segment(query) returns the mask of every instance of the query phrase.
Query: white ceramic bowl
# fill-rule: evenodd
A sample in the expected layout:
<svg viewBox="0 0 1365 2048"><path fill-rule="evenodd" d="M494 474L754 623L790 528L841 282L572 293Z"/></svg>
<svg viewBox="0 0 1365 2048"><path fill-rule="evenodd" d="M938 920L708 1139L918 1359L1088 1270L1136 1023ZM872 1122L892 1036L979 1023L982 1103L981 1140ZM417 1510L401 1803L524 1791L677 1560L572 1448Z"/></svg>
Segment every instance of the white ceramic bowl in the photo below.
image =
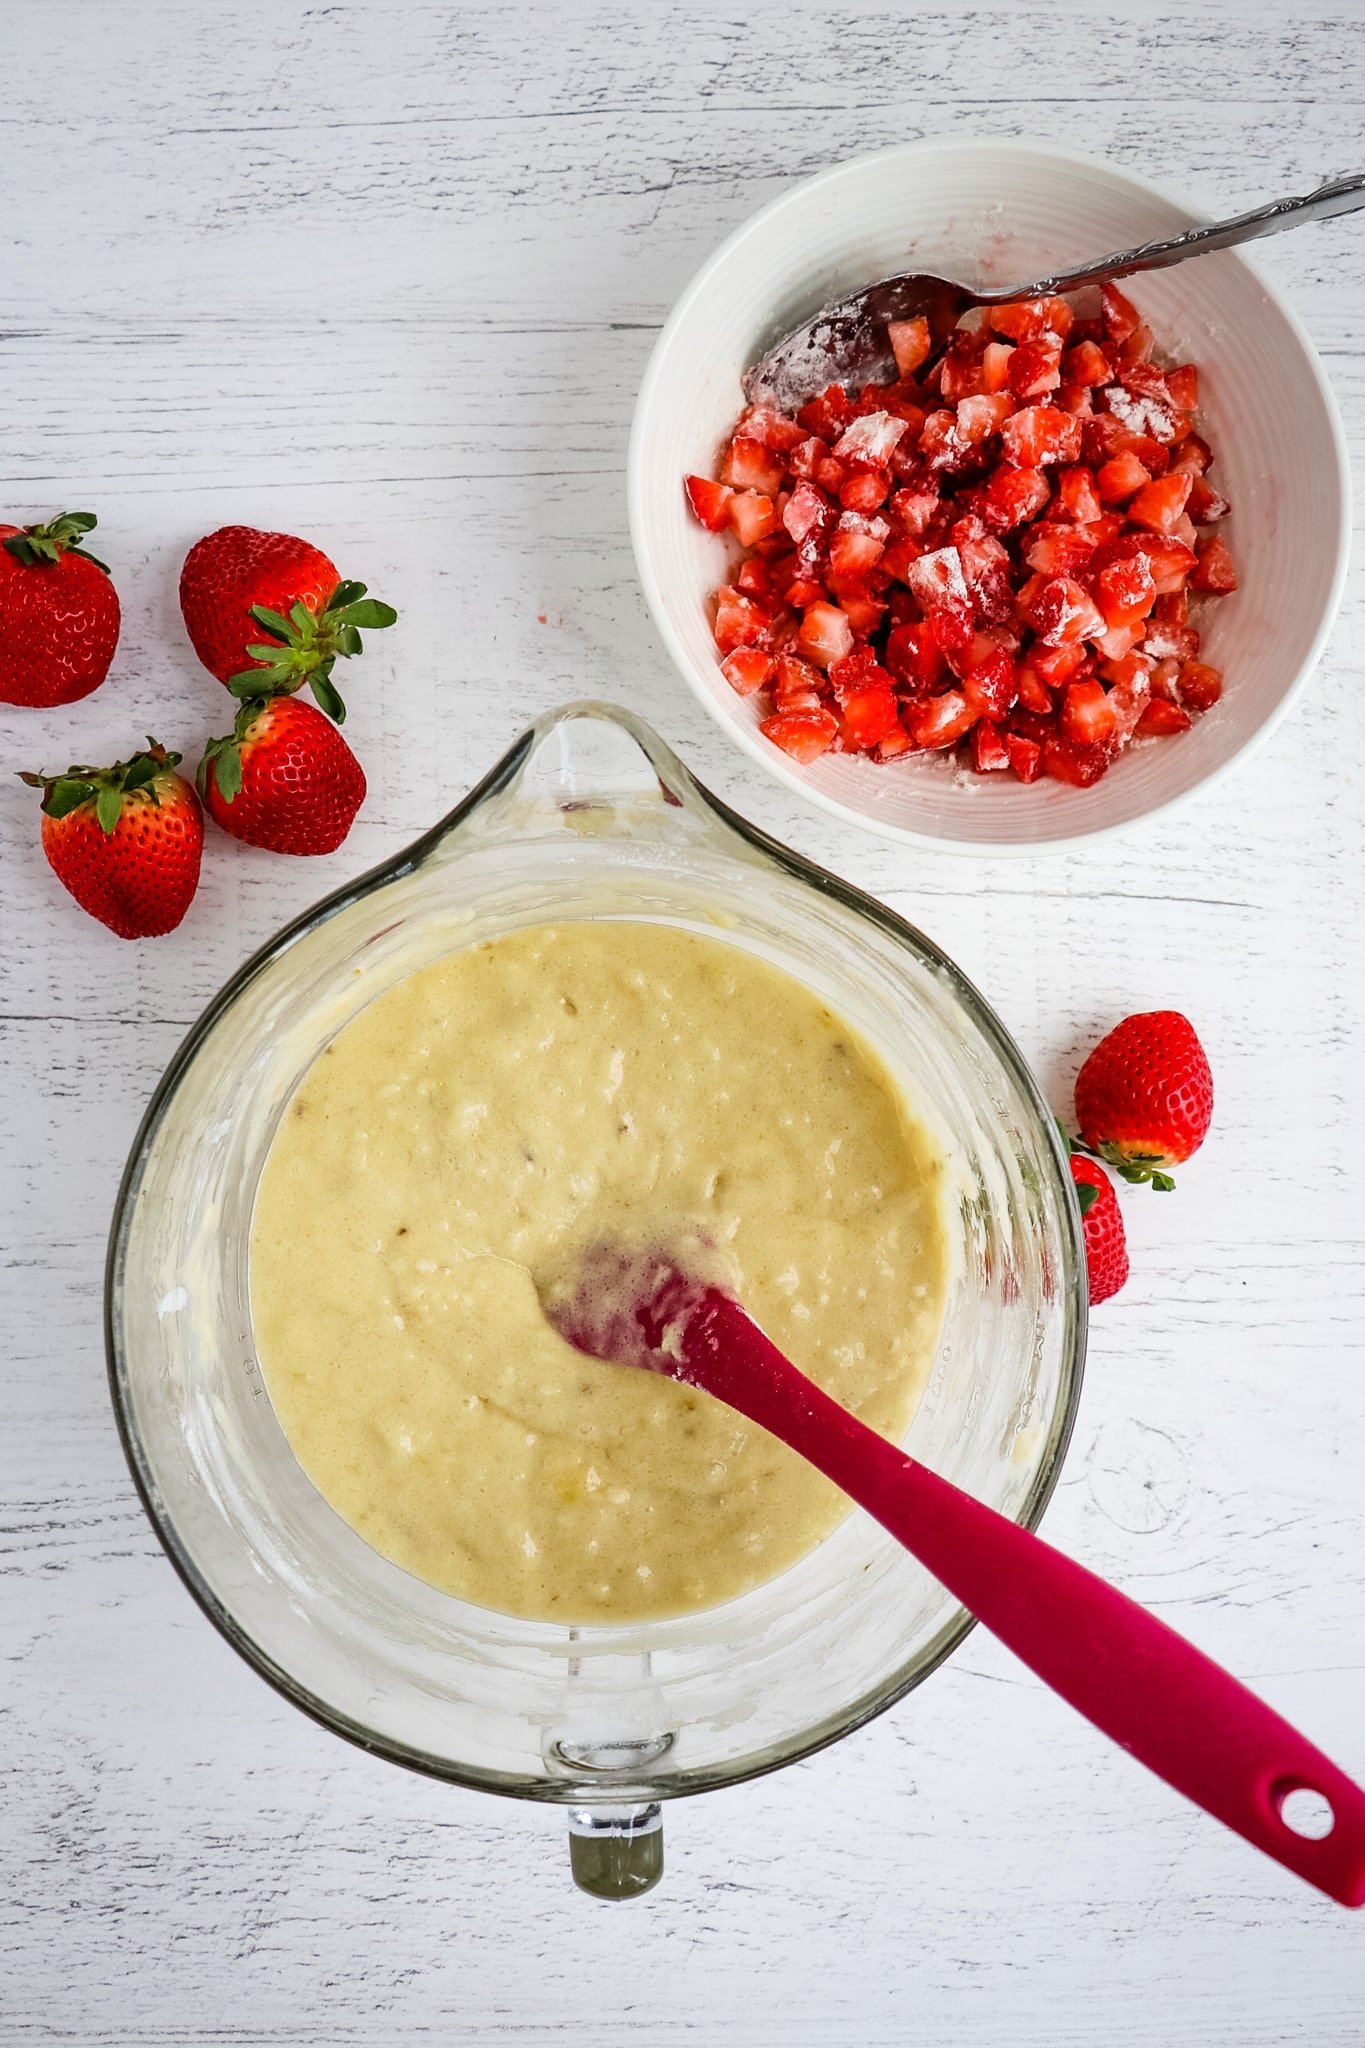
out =
<svg viewBox="0 0 1365 2048"><path fill-rule="evenodd" d="M1226 672L1224 699L1186 734L1134 745L1092 789L966 774L944 757L909 757L883 767L858 757L829 755L802 769L760 734L758 704L738 698L719 671L707 604L737 550L693 521L681 485L686 471L709 473L743 403L739 376L767 345L827 300L878 276L910 267L1003 285L1199 223L1200 217L1128 173L1048 145L1001 140L916 143L852 161L793 188L737 229L691 281L659 337L637 399L629 456L630 525L643 592L670 654L697 695L747 752L789 787L838 816L908 842L994 854L1058 849L1122 830L1177 804L1221 775L1292 708L1321 653L1341 596L1350 538L1350 482L1345 442L1334 400L1311 344L1295 317L1240 255L1228 251L1134 280L1129 288L1155 333L1159 351L1199 364L1202 426L1215 449L1213 480L1234 506L1225 530L1239 569L1239 592L1210 607L1203 656Z"/></svg>

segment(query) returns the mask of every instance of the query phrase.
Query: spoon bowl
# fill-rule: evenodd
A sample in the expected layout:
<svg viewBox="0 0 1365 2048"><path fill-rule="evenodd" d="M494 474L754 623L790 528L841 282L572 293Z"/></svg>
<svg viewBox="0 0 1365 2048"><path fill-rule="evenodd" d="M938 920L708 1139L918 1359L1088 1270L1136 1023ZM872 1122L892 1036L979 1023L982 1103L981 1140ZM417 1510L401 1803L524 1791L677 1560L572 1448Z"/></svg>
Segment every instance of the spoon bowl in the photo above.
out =
<svg viewBox="0 0 1365 2048"><path fill-rule="evenodd" d="M973 288L928 272L914 271L876 281L826 306L786 336L746 372L742 383L748 399L794 410L834 382L849 387L895 378L896 366L887 326L919 317L927 318L932 349L940 350L964 312L973 307L1039 297L1173 266L1203 255L1365 206L1365 174L1327 181L1307 195L1272 202L1221 222L1154 239L1021 285Z"/></svg>

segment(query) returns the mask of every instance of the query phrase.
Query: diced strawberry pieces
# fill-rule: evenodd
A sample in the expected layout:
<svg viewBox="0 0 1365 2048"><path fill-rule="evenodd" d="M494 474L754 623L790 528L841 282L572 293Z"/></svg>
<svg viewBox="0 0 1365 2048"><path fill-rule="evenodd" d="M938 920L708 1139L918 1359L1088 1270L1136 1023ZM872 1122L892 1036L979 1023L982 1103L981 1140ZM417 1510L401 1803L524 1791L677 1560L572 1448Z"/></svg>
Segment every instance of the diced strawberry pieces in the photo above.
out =
<svg viewBox="0 0 1365 2048"><path fill-rule="evenodd" d="M748 697L763 689L772 676L775 664L771 656L754 647L739 647L720 663L721 672L739 695Z"/></svg>
<svg viewBox="0 0 1365 2048"><path fill-rule="evenodd" d="M958 328L952 337L941 363L939 385L942 396L952 404L983 389L982 364L982 349L968 330Z"/></svg>
<svg viewBox="0 0 1365 2048"><path fill-rule="evenodd" d="M1140 323L1118 347L1118 356L1121 364L1131 364L1145 361L1150 357L1154 343L1153 331L1144 323Z"/></svg>
<svg viewBox="0 0 1365 2048"><path fill-rule="evenodd" d="M1131 497L1151 482L1150 473L1133 453L1122 453L1103 463L1096 475L1095 482L1099 497L1104 504L1118 504Z"/></svg>
<svg viewBox="0 0 1365 2048"><path fill-rule="evenodd" d="M738 435L731 443L721 473L723 482L738 490L756 491L774 497L782 486L784 479L783 466L772 452L760 442Z"/></svg>
<svg viewBox="0 0 1365 2048"><path fill-rule="evenodd" d="M840 504L846 509L872 513L884 504L891 488L891 477L888 470L880 467L856 471L839 486L838 495Z"/></svg>
<svg viewBox="0 0 1365 2048"><path fill-rule="evenodd" d="M723 587L716 593L717 611L714 626L714 638L722 653L727 654L740 647L766 644L770 635L771 617L768 611L733 588Z"/></svg>
<svg viewBox="0 0 1365 2048"><path fill-rule="evenodd" d="M1110 753L1107 746L1087 746L1059 735L1044 742L1042 749L1042 768L1044 773L1057 780L1082 788L1089 788L1104 775L1110 764Z"/></svg>
<svg viewBox="0 0 1365 2048"><path fill-rule="evenodd" d="M1064 576L1035 576L1019 595L1020 608L1041 639L1053 645L1078 641L1104 630L1104 621L1089 593L1074 579Z"/></svg>
<svg viewBox="0 0 1365 2048"><path fill-rule="evenodd" d="M1094 637L1094 646L1101 656L1110 661L1116 661L1124 657L1144 640L1144 623L1136 620L1108 626Z"/></svg>
<svg viewBox="0 0 1365 2048"><path fill-rule="evenodd" d="M804 430L797 421L769 406L757 405L748 409L741 419L736 433L780 453L793 451L805 439Z"/></svg>
<svg viewBox="0 0 1365 2048"><path fill-rule="evenodd" d="M1184 364L1168 370L1164 375L1170 397L1179 409L1187 413L1192 412L1198 404L1198 368L1192 364Z"/></svg>
<svg viewBox="0 0 1365 2048"><path fill-rule="evenodd" d="M918 698L907 704L902 715L904 726L916 746L928 750L939 750L953 745L969 731L977 715L960 691L948 690L935 697Z"/></svg>
<svg viewBox="0 0 1365 2048"><path fill-rule="evenodd" d="M1136 736L1140 738L1173 735L1188 730L1191 723L1190 715L1179 706L1154 696L1144 709L1137 723Z"/></svg>
<svg viewBox="0 0 1365 2048"><path fill-rule="evenodd" d="M1004 735L1004 743L1010 767L1021 782L1032 783L1038 779L1042 771L1042 748L1037 742L1013 731L1007 731Z"/></svg>
<svg viewBox="0 0 1365 2048"><path fill-rule="evenodd" d="M1112 367L1102 350L1094 341L1084 340L1067 351L1062 363L1062 376L1065 382L1085 387L1092 387L1106 384L1113 375Z"/></svg>
<svg viewBox="0 0 1365 2048"><path fill-rule="evenodd" d="M867 571L876 565L884 553L889 529L883 520L871 520L865 515L854 512L845 512L840 519L829 546L829 567L831 578L837 583L863 577Z"/></svg>
<svg viewBox="0 0 1365 2048"><path fill-rule="evenodd" d="M1221 595L1238 589L1238 579L1232 556L1220 537L1212 536L1196 545L1197 562L1190 578L1191 587L1199 591Z"/></svg>
<svg viewBox="0 0 1365 2048"><path fill-rule="evenodd" d="M1083 524L1096 520L1101 516L1102 507L1092 471L1076 466L1063 469L1057 479L1058 496L1062 506L1073 521Z"/></svg>
<svg viewBox="0 0 1365 2048"><path fill-rule="evenodd" d="M1187 502L1187 511L1192 521L1198 524L1213 523L1229 515L1230 509L1228 502L1206 482L1202 475L1197 475L1193 484Z"/></svg>
<svg viewBox="0 0 1365 2048"><path fill-rule="evenodd" d="M1040 340L1025 342L1016 347L1008 367L1009 388L1018 398L1028 400L1042 397L1058 388L1061 382L1061 343L1056 341Z"/></svg>
<svg viewBox="0 0 1365 2048"><path fill-rule="evenodd" d="M976 773L1005 772L1010 766L1010 756L1000 727L984 716L972 729L970 739L971 764Z"/></svg>
<svg viewBox="0 0 1365 2048"><path fill-rule="evenodd" d="M925 553L912 565L907 579L910 588L926 612L946 599L966 606L969 594L959 550L953 546Z"/></svg>
<svg viewBox="0 0 1365 2048"><path fill-rule="evenodd" d="M1096 549L1097 542L1086 526L1061 522L1043 522L1032 529L1033 536L1024 558L1030 567L1045 574L1075 575L1085 569Z"/></svg>
<svg viewBox="0 0 1365 2048"><path fill-rule="evenodd" d="M885 601L866 595L859 596L845 593L841 597L841 606L857 640L867 638L878 629L886 609Z"/></svg>
<svg viewBox="0 0 1365 2048"><path fill-rule="evenodd" d="M833 751L889 762L913 752L956 748L973 771L1091 786L1132 738L1179 732L1220 698L1223 676L1198 658L1201 636L1189 622L1188 593L1234 590L1237 572L1222 540L1198 532L1227 516L1228 504L1205 479L1212 451L1191 426L1199 380L1192 364L1164 370L1152 360L1152 336L1123 292L1103 287L1100 317L1075 321L1065 301L1039 298L967 317L926 376L934 339L925 320L896 323L889 334L899 376L849 392L833 384L792 416L764 403L742 413L716 479L684 479L693 514L713 532L733 531L745 552L732 583L716 593L715 634L727 683L771 710L761 729L798 762Z"/></svg>
<svg viewBox="0 0 1365 2048"><path fill-rule="evenodd" d="M1114 734L1110 744L1112 752L1120 752L1131 739L1150 699L1150 682L1147 665L1137 656L1129 655L1125 661L1140 664L1131 674L1113 684L1108 693L1108 703L1115 720Z"/></svg>
<svg viewBox="0 0 1365 2048"><path fill-rule="evenodd" d="M947 665L944 653L928 622L908 623L893 627L886 637L885 663L902 686L918 694L929 694L942 679Z"/></svg>
<svg viewBox="0 0 1365 2048"><path fill-rule="evenodd" d="M1192 628L1153 623L1149 628L1143 641L1144 651L1157 663L1170 659L1181 662L1193 659L1200 650L1200 634Z"/></svg>
<svg viewBox="0 0 1365 2048"><path fill-rule="evenodd" d="M843 698L841 705L842 735L846 745L853 751L867 751L884 739L898 724L897 702L889 688L870 687L852 692Z"/></svg>
<svg viewBox="0 0 1365 2048"><path fill-rule="evenodd" d="M1010 556L1004 546L990 534L983 533L980 537L961 540L958 550L970 598L977 617L988 623L1003 621L1011 615L1014 603Z"/></svg>
<svg viewBox="0 0 1365 2048"><path fill-rule="evenodd" d="M929 414L920 437L920 451L932 469L950 471L960 468L972 459L972 447L961 431L956 410L943 409Z"/></svg>
<svg viewBox="0 0 1365 2048"><path fill-rule="evenodd" d="M1059 719L1062 736L1079 746L1105 746L1115 737L1117 721L1103 685L1092 679L1070 683L1062 694Z"/></svg>
<svg viewBox="0 0 1365 2048"><path fill-rule="evenodd" d="M1146 616L1155 603L1157 593L1151 570L1145 556L1137 556L1131 559L1112 563L1099 572L1093 586L1096 601L1108 627L1128 625Z"/></svg>
<svg viewBox="0 0 1365 2048"><path fill-rule="evenodd" d="M734 493L727 486L696 475L689 475L684 479L685 491L694 515L702 525L712 531L721 531L728 525L729 505Z"/></svg>
<svg viewBox="0 0 1365 2048"><path fill-rule="evenodd" d="M891 541L885 549L879 566L889 577L902 582L906 581L911 567L922 551L918 542L904 536L899 536Z"/></svg>
<svg viewBox="0 0 1365 2048"><path fill-rule="evenodd" d="M1004 393L1009 387L1010 363L1015 351L1013 345L1006 342L992 341L986 345L981 358L981 387L984 394Z"/></svg>
<svg viewBox="0 0 1365 2048"><path fill-rule="evenodd" d="M828 444L816 436L810 436L801 440L788 456L788 467L792 476L799 480L813 480L819 466L829 454Z"/></svg>
<svg viewBox="0 0 1365 2048"><path fill-rule="evenodd" d="M1052 646L1038 640L1028 651L1028 663L1049 688L1056 689L1072 678L1082 666L1086 657L1084 647L1079 641Z"/></svg>
<svg viewBox="0 0 1365 2048"><path fill-rule="evenodd" d="M1152 695L1172 704L1179 703L1178 681L1181 662L1174 658L1162 658L1154 661L1151 668L1150 685Z"/></svg>
<svg viewBox="0 0 1365 2048"><path fill-rule="evenodd" d="M1051 716L1054 706L1051 692L1031 660L1019 665L1016 672L1019 704L1028 711L1046 716Z"/></svg>
<svg viewBox="0 0 1365 2048"><path fill-rule="evenodd" d="M968 671L963 682L963 695L979 716L1001 720L1010 709L1018 696L1016 665L1010 654L1001 650L992 653Z"/></svg>
<svg viewBox="0 0 1365 2048"><path fill-rule="evenodd" d="M1161 447L1174 442L1178 428L1178 414L1164 397L1135 394L1119 383L1105 388L1100 395L1109 417L1115 420L1127 436ZM1136 451L1146 460L1146 448L1141 447ZM1145 370L1148 366L1137 366Z"/></svg>
<svg viewBox="0 0 1365 2048"><path fill-rule="evenodd" d="M854 643L853 630L846 615L840 608L825 602L816 602L803 613L796 643L801 652L820 667L825 668L851 651Z"/></svg>
<svg viewBox="0 0 1365 2048"><path fill-rule="evenodd" d="M870 688L892 689L892 677L878 662L875 654L869 647L854 647L852 652L830 666L826 679L838 702L842 704L847 697L859 691Z"/></svg>
<svg viewBox="0 0 1365 2048"><path fill-rule="evenodd" d="M887 335L901 378L911 378L927 358L932 343L928 319L918 316L907 320L887 323Z"/></svg>
<svg viewBox="0 0 1365 2048"><path fill-rule="evenodd" d="M1105 336L1113 342L1122 343L1136 332L1140 324L1140 316L1135 306L1114 283L1105 283L1100 286L1101 314Z"/></svg>
<svg viewBox="0 0 1365 2048"><path fill-rule="evenodd" d="M798 422L808 434L817 435L824 441L832 444L838 439L853 415L852 406L842 387L833 383L815 398L807 402L797 413Z"/></svg>
<svg viewBox="0 0 1365 2048"><path fill-rule="evenodd" d="M889 412L879 411L857 416L844 431L834 448L834 457L847 463L870 467L886 465L907 428L907 421Z"/></svg>
<svg viewBox="0 0 1365 2048"><path fill-rule="evenodd" d="M772 499L756 492L738 492L729 503L729 520L736 534L743 546L751 547L777 529L779 523L776 509Z"/></svg>
<svg viewBox="0 0 1365 2048"><path fill-rule="evenodd" d="M1203 474L1212 463L1212 452L1208 443L1196 434L1191 433L1182 443L1172 467L1191 471L1196 474Z"/></svg>
<svg viewBox="0 0 1365 2048"><path fill-rule="evenodd" d="M1183 542L1170 536L1144 535L1140 537L1142 553L1146 558L1158 596L1180 592L1195 566L1197 558L1194 551Z"/></svg>
<svg viewBox="0 0 1365 2048"><path fill-rule="evenodd" d="M977 394L960 400L957 407L958 428L964 442L972 446L977 446L992 434L998 432L1011 413L1011 402L1007 394Z"/></svg>
<svg viewBox="0 0 1365 2048"><path fill-rule="evenodd" d="M807 711L780 711L762 721L760 729L764 735L800 764L807 765L828 751L839 731L838 722L832 713L822 709Z"/></svg>
<svg viewBox="0 0 1365 2048"><path fill-rule="evenodd" d="M1030 343L1046 340L1063 341L1072 326L1074 315L1066 301L1055 295L1032 300L1018 301L987 309L987 320L994 331L1018 343Z"/></svg>
<svg viewBox="0 0 1365 2048"><path fill-rule="evenodd" d="M808 481L801 481L794 489L782 513L782 523L791 538L799 544L822 534L831 516L830 503L816 485Z"/></svg>
<svg viewBox="0 0 1365 2048"><path fill-rule="evenodd" d="M907 535L917 537L922 535L939 508L940 502L937 492L905 488L895 492L890 502L889 511Z"/></svg>
<svg viewBox="0 0 1365 2048"><path fill-rule="evenodd" d="M1040 470L1003 463L993 472L984 489L984 515L997 530L1008 531L1028 521L1047 504L1050 493L1047 481Z"/></svg>
<svg viewBox="0 0 1365 2048"><path fill-rule="evenodd" d="M819 671L795 655L784 653L777 657L773 690L774 699L779 709L820 708L823 700L824 680Z"/></svg>
<svg viewBox="0 0 1365 2048"><path fill-rule="evenodd" d="M1223 680L1221 671L1207 664L1191 661L1183 664L1179 673L1178 685L1180 701L1186 709L1198 712L1208 711L1222 695Z"/></svg>
<svg viewBox="0 0 1365 2048"><path fill-rule="evenodd" d="M1081 418L1082 422L1093 413L1092 393L1089 387L1064 382L1053 396L1053 402L1060 411Z"/></svg>
<svg viewBox="0 0 1365 2048"><path fill-rule="evenodd" d="M1152 480L1142 486L1128 506L1128 517L1131 522L1160 534L1170 534L1177 525L1183 513L1192 485L1192 479L1187 472L1172 472L1166 476Z"/></svg>
<svg viewBox="0 0 1365 2048"><path fill-rule="evenodd" d="M1075 463L1082 451L1083 429L1079 419L1049 406L1025 407L1007 421L1002 431L1002 440L1006 456L1017 468L1034 469L1055 462Z"/></svg>

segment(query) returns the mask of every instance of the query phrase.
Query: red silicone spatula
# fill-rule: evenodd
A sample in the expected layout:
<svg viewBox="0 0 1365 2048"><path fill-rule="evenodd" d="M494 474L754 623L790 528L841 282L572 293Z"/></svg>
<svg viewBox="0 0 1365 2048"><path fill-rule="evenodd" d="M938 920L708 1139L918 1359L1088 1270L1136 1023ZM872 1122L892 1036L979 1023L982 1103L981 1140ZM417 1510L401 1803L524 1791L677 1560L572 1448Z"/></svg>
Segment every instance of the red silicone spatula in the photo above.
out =
<svg viewBox="0 0 1365 2048"><path fill-rule="evenodd" d="M546 1306L557 1328L579 1348L600 1359L661 1372L711 1393L792 1447L871 1514L1049 1686L1172 1787L1294 1872L1346 1906L1365 1904L1365 1792L1247 1688L1145 1609L1032 1534L944 1481L844 1410L790 1363L731 1296L704 1281L688 1278L667 1256L631 1255L603 1247L584 1261L568 1299ZM1281 1812L1289 1793L1316 1792L1331 1810L1331 1829L1319 1839L1294 1831Z"/></svg>

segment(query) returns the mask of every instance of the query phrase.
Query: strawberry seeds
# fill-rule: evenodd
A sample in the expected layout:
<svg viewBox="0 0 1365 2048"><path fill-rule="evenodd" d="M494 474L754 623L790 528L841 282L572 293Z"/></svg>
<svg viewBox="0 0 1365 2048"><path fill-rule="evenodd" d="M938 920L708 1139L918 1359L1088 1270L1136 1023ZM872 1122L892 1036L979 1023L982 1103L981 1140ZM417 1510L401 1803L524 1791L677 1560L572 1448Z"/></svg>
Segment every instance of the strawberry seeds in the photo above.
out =
<svg viewBox="0 0 1365 2048"><path fill-rule="evenodd" d="M1222 694L1221 672L1198 659L1201 635L1189 619L1192 597L1224 595L1238 587L1232 558L1215 528L1230 506L1207 481L1213 451L1192 425L1199 383L1194 365L1156 366L1151 332L1122 291L1101 286L1099 316L1082 320L1056 296L970 313L933 364L927 321L896 322L888 329L900 376L850 397L836 384L790 415L759 404L740 417L717 479L686 477L687 500L704 527L733 533L746 553L731 582L717 591L714 632L725 677L741 696L764 694L763 734L802 764L836 751L887 762L909 753L955 749L970 770L1091 786L1132 739L1181 733Z"/></svg>

